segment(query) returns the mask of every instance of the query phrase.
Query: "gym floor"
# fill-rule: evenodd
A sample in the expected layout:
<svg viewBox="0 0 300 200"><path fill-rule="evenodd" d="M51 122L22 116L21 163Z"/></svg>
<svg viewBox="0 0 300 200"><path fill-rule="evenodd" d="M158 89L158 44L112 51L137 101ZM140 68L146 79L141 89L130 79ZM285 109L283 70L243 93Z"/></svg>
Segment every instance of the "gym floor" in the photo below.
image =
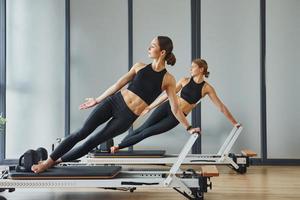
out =
<svg viewBox="0 0 300 200"><path fill-rule="evenodd" d="M218 200L222 199L239 200L265 200L270 199L274 200L293 199L300 199L300 166L250 166L247 173L243 175L236 174L233 170L225 166L218 166L220 176L212 179L214 189L205 194L205 200ZM180 200L185 198L172 189L155 189L151 188L137 189L134 193L119 191L115 191L99 189L86 189L39 189L33 190L23 189L19 189L12 193L5 192L1 194L9 200L70 200L68 199L79 200L83 199L88 200L111 199L132 199L136 200L165 199ZM197 169L197 167L192 168Z"/></svg>

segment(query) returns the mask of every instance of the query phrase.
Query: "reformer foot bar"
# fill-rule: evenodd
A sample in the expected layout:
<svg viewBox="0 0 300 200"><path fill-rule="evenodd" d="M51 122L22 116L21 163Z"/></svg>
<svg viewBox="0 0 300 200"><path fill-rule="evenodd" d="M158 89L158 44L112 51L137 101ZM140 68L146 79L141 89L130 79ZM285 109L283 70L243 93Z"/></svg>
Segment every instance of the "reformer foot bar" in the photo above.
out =
<svg viewBox="0 0 300 200"><path fill-rule="evenodd" d="M250 150L242 150L242 154L237 154L229 153L244 127L240 126L239 128L235 127L233 128L228 136L219 150L217 154L188 154L183 160L182 164L193 165L228 165L232 167L236 171L241 174L246 173L247 169L250 164L250 157L256 156L256 153ZM114 154L102 152L92 152L88 154L88 156L82 159L81 162L93 165L101 164L99 165L108 164L133 165L140 164L173 164L179 155L173 154L168 154L162 155L157 158L145 157L135 156L135 154L130 154L127 150L124 154L124 152Z"/></svg>
<svg viewBox="0 0 300 200"><path fill-rule="evenodd" d="M191 169L183 171L179 168L198 137L198 134L192 134L189 139L173 164L170 170L127 170L123 170L121 166L75 165L73 166L69 165L65 166L61 165L50 169L43 173L39 174L28 172L15 172L15 166L11 166L7 169L3 171L0 181L0 191L9 190L7 191L12 192L17 188L85 188L98 188L120 190L126 190L133 192L136 188L145 187L155 187L172 188L189 199L204 200L204 193L207 192L207 189L212 187L211 177L218 176L219 174L216 166L202 166L200 171L195 171Z"/></svg>

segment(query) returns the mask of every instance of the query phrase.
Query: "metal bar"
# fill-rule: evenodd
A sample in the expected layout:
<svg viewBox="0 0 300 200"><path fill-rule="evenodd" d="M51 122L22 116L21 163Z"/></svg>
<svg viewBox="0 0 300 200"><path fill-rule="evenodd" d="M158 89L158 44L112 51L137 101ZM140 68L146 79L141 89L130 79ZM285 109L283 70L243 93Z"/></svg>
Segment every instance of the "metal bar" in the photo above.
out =
<svg viewBox="0 0 300 200"><path fill-rule="evenodd" d="M133 0L128 0L128 71L130 70L133 64ZM128 131L128 135L131 135L133 132L133 127L132 125ZM131 146L127 148L131 151L133 150L133 146Z"/></svg>
<svg viewBox="0 0 300 200"><path fill-rule="evenodd" d="M159 158L155 159L147 158L138 158L134 159L130 158L117 158L105 159L98 158L94 159L88 159L85 161L78 163L65 163L62 165L104 165L109 164L113 165L117 164L124 165L138 165L157 164L173 164L176 160L176 158ZM219 158L205 158L191 157L189 158L185 158L182 163L182 164L195 165L209 165L207 164L214 165L226 165L231 163L225 160L219 161Z"/></svg>
<svg viewBox="0 0 300 200"><path fill-rule="evenodd" d="M201 0L191 0L191 51L191 55L192 55L191 59L193 60L193 59L201 57ZM201 102L193 109L192 114L192 126L195 127L200 127L201 129ZM201 153L201 135L200 135L195 143L192 148L192 153L199 154Z"/></svg>
<svg viewBox="0 0 300 200"><path fill-rule="evenodd" d="M236 132L237 128L235 127L234 126L230 133L227 137L223 144L219 150L217 154L217 155L221 155L224 154L224 151L228 145L233 136Z"/></svg>
<svg viewBox="0 0 300 200"><path fill-rule="evenodd" d="M68 136L70 133L70 82L71 80L70 75L70 43L70 0L65 0L65 136Z"/></svg>
<svg viewBox="0 0 300 200"><path fill-rule="evenodd" d="M22 180L0 179L0 188L88 188L115 187L113 188L120 187L140 187L138 188L145 187L165 187L164 183L163 185L164 178L138 178L116 178L112 179L84 180L80 180L76 179L72 180ZM199 187L199 182L198 178L184 178L179 180L189 187ZM151 185L147 185L123 184L126 183L134 183L132 182L141 183L158 183ZM180 187L182 186L173 183L169 187Z"/></svg>
<svg viewBox="0 0 300 200"><path fill-rule="evenodd" d="M175 174L176 174L185 158L189 152L195 142L199 136L199 134L195 133L196 134L191 135L188 141L183 148L177 159L171 168L168 177L166 179L164 184L169 185L171 182Z"/></svg>
<svg viewBox="0 0 300 200"><path fill-rule="evenodd" d="M266 68L266 20L266 0L260 0L260 92L261 92L260 96L260 100L261 106L260 105L261 123L261 129L260 127L261 133L261 150L262 162L265 162L267 158L267 120L266 99L266 76L265 72Z"/></svg>
<svg viewBox="0 0 300 200"><path fill-rule="evenodd" d="M225 154L227 155L236 141L238 137L243 129L243 127L239 127L233 136L229 143L225 149L223 153L223 155Z"/></svg>
<svg viewBox="0 0 300 200"><path fill-rule="evenodd" d="M1 113L3 117L6 117L6 0L0 0L0 115ZM4 125L2 129L1 131L0 129L0 163L2 163L4 159L5 161L5 156L6 152L5 151L6 131L6 126Z"/></svg>
<svg viewBox="0 0 300 200"><path fill-rule="evenodd" d="M188 141L185 145L183 149L180 153L176 161L170 170L170 174L171 173L175 174L179 169L180 166L189 152L195 142L199 136L200 135L196 133L192 135L191 135Z"/></svg>

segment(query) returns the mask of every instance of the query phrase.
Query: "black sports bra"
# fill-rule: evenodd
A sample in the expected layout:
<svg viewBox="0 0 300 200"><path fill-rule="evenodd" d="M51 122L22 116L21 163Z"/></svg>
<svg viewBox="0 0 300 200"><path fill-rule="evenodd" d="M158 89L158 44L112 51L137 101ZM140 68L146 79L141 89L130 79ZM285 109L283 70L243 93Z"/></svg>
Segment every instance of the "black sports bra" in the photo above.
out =
<svg viewBox="0 0 300 200"><path fill-rule="evenodd" d="M131 91L137 95L142 99L149 105L160 95L162 91L161 89L164 76L167 71L166 69L163 70L159 72L154 71L151 63L145 67L139 70L138 72L132 81L129 85L127 89Z"/></svg>
<svg viewBox="0 0 300 200"><path fill-rule="evenodd" d="M188 103L193 104L197 103L202 97L202 89L205 83L205 81L200 82L202 83L197 84L193 79L193 77L191 77L189 83L184 86L181 91L180 96L182 98L188 102Z"/></svg>

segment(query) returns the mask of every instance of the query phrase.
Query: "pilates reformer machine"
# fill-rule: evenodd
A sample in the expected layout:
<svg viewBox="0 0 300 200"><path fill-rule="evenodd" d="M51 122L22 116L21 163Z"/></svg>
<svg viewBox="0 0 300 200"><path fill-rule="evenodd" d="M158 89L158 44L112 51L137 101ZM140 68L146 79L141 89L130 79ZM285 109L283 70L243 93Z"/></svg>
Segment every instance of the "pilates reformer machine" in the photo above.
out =
<svg viewBox="0 0 300 200"><path fill-rule="evenodd" d="M120 166L97 165L79 162L75 165L64 165L63 163L48 170L42 173L38 174L31 172L21 172L16 170L16 166L9 166L6 170L2 171L0 182L0 191L3 192L7 190L12 193L17 188L28 188L32 189L41 188L100 188L107 189L128 191L132 192L141 187L172 188L189 199L204 200L204 193L213 186L210 178L219 175L217 168L211 165L207 166L201 166L201 170L197 171L190 169L183 171L179 167L185 162L189 152L195 142L199 136L198 134L192 134L187 142L178 156L172 159L172 166L170 170L152 169L144 169L128 168Z"/></svg>
<svg viewBox="0 0 300 200"><path fill-rule="evenodd" d="M192 165L227 165L232 167L236 171L241 174L247 173L247 168L250 164L250 157L256 156L256 153L250 150L242 150L240 154L229 153L240 134L243 128L242 126L239 127L234 127L229 134L223 144L219 150L217 154L187 154L183 160L181 164ZM114 154L108 152L104 152L97 150L89 153L87 157L82 159L80 162L93 165L94 164L113 164L117 165L156 164L170 164L174 163L177 159L178 155L174 154L165 154L164 155L165 151L149 151L149 153L146 151L132 150L134 151L120 151Z"/></svg>

